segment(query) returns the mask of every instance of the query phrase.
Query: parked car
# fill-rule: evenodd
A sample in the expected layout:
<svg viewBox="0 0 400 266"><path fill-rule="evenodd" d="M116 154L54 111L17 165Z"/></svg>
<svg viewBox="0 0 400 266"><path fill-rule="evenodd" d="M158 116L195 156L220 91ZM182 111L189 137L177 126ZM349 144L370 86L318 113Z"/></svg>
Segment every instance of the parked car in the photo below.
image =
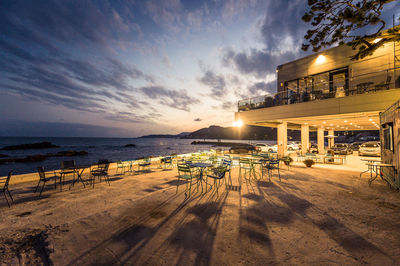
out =
<svg viewBox="0 0 400 266"><path fill-rule="evenodd" d="M287 150L289 151L298 150L300 149L300 145L296 142L291 142L287 144Z"/></svg>
<svg viewBox="0 0 400 266"><path fill-rule="evenodd" d="M381 156L381 150L380 143L376 141L369 141L371 142L366 142L362 144L359 148L358 152L359 156Z"/></svg>
<svg viewBox="0 0 400 266"><path fill-rule="evenodd" d="M346 155L354 153L349 145L350 144L344 143L336 143L338 144L334 144L334 146L330 149L333 150L335 154L339 154Z"/></svg>
<svg viewBox="0 0 400 266"><path fill-rule="evenodd" d="M254 146L256 146L257 151L262 152L277 152L277 145L271 145L264 143L258 143Z"/></svg>
<svg viewBox="0 0 400 266"><path fill-rule="evenodd" d="M351 149L354 151L358 151L360 146L365 142L353 142L351 145Z"/></svg>
<svg viewBox="0 0 400 266"><path fill-rule="evenodd" d="M231 153L250 153L257 152L256 146L248 144L239 144L241 145L236 145L230 148L229 151Z"/></svg>

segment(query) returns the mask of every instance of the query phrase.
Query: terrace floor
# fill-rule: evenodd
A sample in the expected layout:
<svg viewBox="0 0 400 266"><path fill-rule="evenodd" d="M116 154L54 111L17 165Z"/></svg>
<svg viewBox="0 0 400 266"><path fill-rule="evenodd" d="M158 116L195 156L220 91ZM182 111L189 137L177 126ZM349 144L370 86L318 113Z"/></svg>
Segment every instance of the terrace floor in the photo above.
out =
<svg viewBox="0 0 400 266"><path fill-rule="evenodd" d="M233 186L226 190L223 185L218 196L214 193L194 193L191 198L185 200L183 184L176 195L176 170L163 171L155 168L151 173L128 175L112 175L111 187L104 183L96 184L94 188L84 188L79 182L70 190L60 192L49 185L40 199L33 192L36 183L17 184L11 187L15 202L11 209L0 198L0 261L5 264L106 265L112 264L187 265L233 265L248 264L257 265L280 264L370 264L391 265L400 263L400 194L388 188L382 180L376 180L369 188L366 175L359 177L359 172L321 168L306 168L298 164L289 171L285 167L281 172L281 183L275 175L272 181L238 181L237 168L233 173Z"/></svg>

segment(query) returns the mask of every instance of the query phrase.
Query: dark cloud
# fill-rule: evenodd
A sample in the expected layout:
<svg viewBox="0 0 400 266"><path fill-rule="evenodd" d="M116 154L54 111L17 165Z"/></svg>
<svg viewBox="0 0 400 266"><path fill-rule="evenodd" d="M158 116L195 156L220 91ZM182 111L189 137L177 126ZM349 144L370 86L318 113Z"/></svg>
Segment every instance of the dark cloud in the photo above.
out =
<svg viewBox="0 0 400 266"><path fill-rule="evenodd" d="M266 14L260 26L260 34L264 47L261 49L250 49L250 51L236 52L230 48L226 48L222 56L222 61L223 65L236 68L243 74L252 75L258 78L264 78L268 74L273 74L277 66L295 59L304 54L300 50L301 45L307 26L301 20L302 15L304 14L306 5L305 1L281 0L283 1L269 1Z"/></svg>
<svg viewBox="0 0 400 266"><path fill-rule="evenodd" d="M218 75L213 72L214 71L208 70L204 72L204 74L199 80L201 83L211 88L211 93L210 95L214 98L219 99L225 95L226 93L226 83L224 78L222 75Z"/></svg>
<svg viewBox="0 0 400 266"><path fill-rule="evenodd" d="M83 137L112 137L131 136L132 133L130 133L126 130L114 127L107 127L94 125L75 123L47 122L19 121L2 120L0 130L0 136L17 136L40 137L50 137L54 136L67 137L74 137L78 136Z"/></svg>
<svg viewBox="0 0 400 266"><path fill-rule="evenodd" d="M237 106L235 102L234 102L226 101L228 102L223 102L222 105L222 109L227 111L231 111L235 110Z"/></svg>
<svg viewBox="0 0 400 266"><path fill-rule="evenodd" d="M203 120L201 118L197 118L192 121L199 122Z"/></svg>
<svg viewBox="0 0 400 266"><path fill-rule="evenodd" d="M266 83L262 81L260 82L255 83L248 88L249 93L253 95L258 95L262 93L265 93L272 94L276 93L276 81L274 81Z"/></svg>
<svg viewBox="0 0 400 266"><path fill-rule="evenodd" d="M116 112L118 113L111 114L106 116L105 118L109 120L125 122L132 123L147 123L151 121L154 121L162 117L162 115L157 113L151 113L144 115L139 115L133 112Z"/></svg>
<svg viewBox="0 0 400 266"><path fill-rule="evenodd" d="M194 104L199 103L199 100L188 95L185 90L176 91L167 89L161 86L150 86L146 87L141 87L139 90L144 94L150 98L158 100L160 104L166 105L177 109L186 111L190 112L190 105Z"/></svg>

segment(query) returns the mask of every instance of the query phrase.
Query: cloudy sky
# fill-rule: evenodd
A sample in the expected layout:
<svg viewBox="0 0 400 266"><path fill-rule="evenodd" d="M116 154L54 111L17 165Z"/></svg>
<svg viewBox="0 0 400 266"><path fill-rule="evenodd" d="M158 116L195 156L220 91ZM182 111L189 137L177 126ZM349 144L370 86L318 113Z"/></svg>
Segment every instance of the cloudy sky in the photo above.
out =
<svg viewBox="0 0 400 266"><path fill-rule="evenodd" d="M228 126L232 123L237 100L276 91L276 66L305 55L300 49L303 36L308 28L301 20L306 8L306 0L226 0L193 1L185 0L149 0L127 1L118 0L90 1L83 0L69 1L36 1L0 0L0 135L39 136L89 136L134 137L146 134L165 133L174 134L214 125Z"/></svg>

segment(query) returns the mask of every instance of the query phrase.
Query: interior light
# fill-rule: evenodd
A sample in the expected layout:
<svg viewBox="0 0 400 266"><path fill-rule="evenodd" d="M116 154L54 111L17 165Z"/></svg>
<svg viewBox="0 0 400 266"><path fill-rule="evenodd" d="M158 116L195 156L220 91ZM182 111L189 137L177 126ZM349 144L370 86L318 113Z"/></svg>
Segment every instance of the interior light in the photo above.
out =
<svg viewBox="0 0 400 266"><path fill-rule="evenodd" d="M323 124L327 123L325 122L327 121L323 121Z"/></svg>
<svg viewBox="0 0 400 266"><path fill-rule="evenodd" d="M346 123L349 121L345 120L343 121Z"/></svg>
<svg viewBox="0 0 400 266"><path fill-rule="evenodd" d="M352 123L351 121L350 125L354 124Z"/></svg>
<svg viewBox="0 0 400 266"><path fill-rule="evenodd" d="M331 126L333 126L332 122L330 125Z"/></svg>
<svg viewBox="0 0 400 266"><path fill-rule="evenodd" d="M326 61L326 57L325 56L321 54L321 55L318 56L316 60L317 65L318 64L321 64L325 62Z"/></svg>
<svg viewBox="0 0 400 266"><path fill-rule="evenodd" d="M372 118L370 118L369 121L372 121Z"/></svg>

